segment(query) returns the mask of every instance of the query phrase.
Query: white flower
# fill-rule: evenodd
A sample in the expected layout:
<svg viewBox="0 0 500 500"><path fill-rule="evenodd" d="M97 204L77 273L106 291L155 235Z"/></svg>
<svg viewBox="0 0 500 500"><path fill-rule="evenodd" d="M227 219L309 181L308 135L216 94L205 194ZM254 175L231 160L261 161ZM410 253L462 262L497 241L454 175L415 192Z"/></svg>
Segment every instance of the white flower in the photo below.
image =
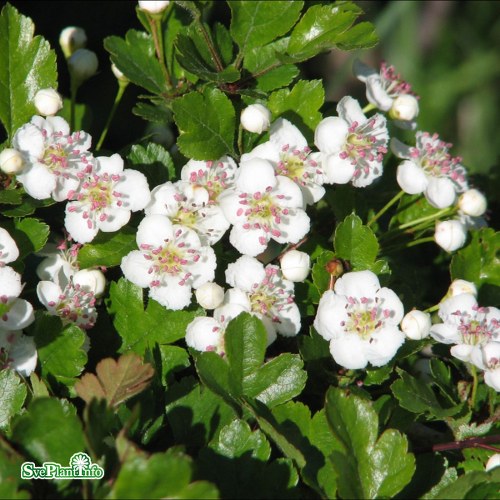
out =
<svg viewBox="0 0 500 500"><path fill-rule="evenodd" d="M156 14L161 12L165 10L169 5L170 1L166 0L160 1L162 0L139 0L138 4L141 9L152 14Z"/></svg>
<svg viewBox="0 0 500 500"><path fill-rule="evenodd" d="M181 180L188 182L196 186L204 187L208 191L210 201L217 201L220 194L226 190L234 187L235 181L235 175L237 171L237 166L233 159L227 156L224 156L216 161L208 161L206 162L194 160L189 160L184 166L181 171Z"/></svg>
<svg viewBox="0 0 500 500"><path fill-rule="evenodd" d="M216 283L212 282L207 282L201 286L196 290L195 294L197 301L201 307L208 310L217 308L223 303L224 299L224 290L221 286Z"/></svg>
<svg viewBox="0 0 500 500"><path fill-rule="evenodd" d="M68 203L66 207L65 228L74 240L80 243L86 243L92 241L99 231L108 232L115 232L129 222L131 213L145 208L150 200L150 193L146 177L141 172L124 168L123 160L117 153L109 157L97 157L97 167L86 174L79 189L68 193L68 200L75 200Z"/></svg>
<svg viewBox="0 0 500 500"><path fill-rule="evenodd" d="M82 131L71 134L68 123L61 117L49 117L45 119L39 116L34 116L29 123L21 127L15 134L13 138L13 146L25 156L25 169L16 177L23 185L26 192L35 199L45 199L51 197L58 202L66 199L69 191L77 189L80 181L78 176L84 171L92 166L94 160L91 154L87 151L91 144L91 137L86 133Z"/></svg>
<svg viewBox="0 0 500 500"><path fill-rule="evenodd" d="M258 158L255 158L242 162L238 172L235 189L225 191L218 199L226 217L233 226L230 235L230 242L240 253L255 256L263 252L271 238L280 243L297 243L309 231L310 223L309 218L303 209L303 198L299 187L287 177L281 176L276 176L272 165L268 161Z"/></svg>
<svg viewBox="0 0 500 500"><path fill-rule="evenodd" d="M59 43L64 54L67 59L77 50L85 47L87 41L87 37L85 32L82 28L70 26L63 29L60 34L59 39Z"/></svg>
<svg viewBox="0 0 500 500"><path fill-rule="evenodd" d="M490 342L500 342L500 310L493 307L479 307L473 294L460 294L447 299L440 304L438 313L443 323L432 325L430 333L435 340L447 344L455 344L451 349L451 354L462 361L480 364L481 354L481 347Z"/></svg>
<svg viewBox="0 0 500 500"><path fill-rule="evenodd" d="M366 65L359 60L355 60L353 69L356 77L366 84L366 96L369 102L381 110L389 113L391 118L407 122L413 121L417 116L419 111L418 102L418 97L414 95L409 84L402 79L393 66L388 66L384 61L381 65L380 72Z"/></svg>
<svg viewBox="0 0 500 500"><path fill-rule="evenodd" d="M459 279L455 279L450 285L447 293L446 298L466 293L467 294L471 294L477 297L477 289L474 283L465 280Z"/></svg>
<svg viewBox="0 0 500 500"><path fill-rule="evenodd" d="M20 152L15 149L11 148L5 148L0 154L0 170L8 175L13 175L17 174L23 170L24 166L24 161L23 156Z"/></svg>
<svg viewBox="0 0 500 500"><path fill-rule="evenodd" d="M308 254L297 250L290 250L283 255L280 260L280 266L283 276L287 279L293 282L304 282L310 271L310 258Z"/></svg>
<svg viewBox="0 0 500 500"><path fill-rule="evenodd" d="M82 48L80 48L71 55L68 60L68 65L71 76L76 81L78 85L91 77L97 72L98 66L98 60L96 54L92 51Z"/></svg>
<svg viewBox="0 0 500 500"><path fill-rule="evenodd" d="M320 335L330 342L330 351L335 361L340 365L349 369L365 368L369 362L374 366L382 366L392 359L404 341L405 336L398 327L404 315L403 305L395 293L388 288L381 287L377 276L370 271L360 271L345 274L337 280L334 290L325 292L320 300L314 326Z"/></svg>
<svg viewBox="0 0 500 500"><path fill-rule="evenodd" d="M351 181L355 187L364 187L370 184L383 173L383 156L387 152L388 136L385 117L380 114L376 114L368 118L364 115L358 102L351 97L345 96L337 105L338 117L328 117L322 120L318 125L315 132L315 144L323 154L323 170L326 176L325 182L343 184Z"/></svg>
<svg viewBox="0 0 500 500"><path fill-rule="evenodd" d="M495 453L497 454L492 455L488 460L485 467L485 471L487 472L499 466L500 466L500 453Z"/></svg>
<svg viewBox="0 0 500 500"><path fill-rule="evenodd" d="M183 181L174 183L170 182L157 186L151 193L151 201L145 209L146 215L166 215L175 224L183 225L197 232L203 245L212 245L219 241L228 229L230 225L221 208L215 201L210 200L209 192L202 186Z"/></svg>
<svg viewBox="0 0 500 500"><path fill-rule="evenodd" d="M481 346L479 357L477 356L477 352L473 353L476 354L470 359L474 364L484 371L484 380L486 384L494 389L498 392L500 392L500 341L494 341L493 342L489 342Z"/></svg>
<svg viewBox="0 0 500 500"><path fill-rule="evenodd" d="M402 190L409 194L418 194L423 193L430 204L437 208L445 208L453 204L457 193L467 190L466 170L461 164L461 157L452 157L448 151L451 145L440 140L437 134L431 135L426 132L416 132L416 147L407 146L394 137L391 141L391 147L395 155L406 160L399 165L397 171L397 180Z"/></svg>
<svg viewBox="0 0 500 500"><path fill-rule="evenodd" d="M91 292L97 299L103 295L106 285L106 279L103 272L98 269L84 269L77 272L73 275L73 283L80 286L84 291Z"/></svg>
<svg viewBox="0 0 500 500"><path fill-rule="evenodd" d="M79 269L77 258L79 249L83 245L77 244L68 245L67 241L65 240L56 247L54 244L47 244L42 252L37 254L45 257L37 267L36 272L40 280L45 281L52 281L63 288L66 286L70 279Z"/></svg>
<svg viewBox="0 0 500 500"><path fill-rule="evenodd" d="M260 104L253 104L246 107L242 112L240 118L241 124L244 129L250 132L260 134L264 131L269 129L271 117L271 113L268 108Z"/></svg>
<svg viewBox="0 0 500 500"><path fill-rule="evenodd" d="M464 225L457 220L449 220L443 221L436 222L434 237L436 243L442 248L448 252L452 252L462 247L465 243L467 235L467 231Z"/></svg>
<svg viewBox="0 0 500 500"><path fill-rule="evenodd" d="M21 330L26 327L34 321L33 307L30 303L23 299L18 298L22 290L23 286L21 283L21 276L9 266L4 266L0 268L0 329L11 330Z"/></svg>
<svg viewBox="0 0 500 500"><path fill-rule="evenodd" d="M15 370L23 376L28 377L35 369L37 362L37 352L33 338L25 335L20 331L6 331L0 330L0 371L6 368L10 368Z"/></svg>
<svg viewBox="0 0 500 500"><path fill-rule="evenodd" d="M401 329L409 339L416 340L420 340L427 337L429 335L431 326L431 318L429 314L418 310L413 310L405 315L401 323Z"/></svg>
<svg viewBox="0 0 500 500"><path fill-rule="evenodd" d="M288 177L296 183L301 189L305 204L312 204L320 200L325 195L325 190L322 185L324 181L324 175L321 164L321 153L311 153L306 140L298 128L287 120L280 118L273 123L270 130L270 140L257 146L249 153L243 154L241 158L242 162L255 158L267 159L273 166L277 175Z"/></svg>
<svg viewBox="0 0 500 500"><path fill-rule="evenodd" d="M202 245L196 233L188 228L178 225L173 225L169 219L160 215L151 215L144 218L139 225L136 240L140 250L132 251L122 259L121 268L126 278L135 284L143 288L150 288L149 296L168 308L176 310L184 308L190 304L192 287L196 289L205 283L214 279L216 260L215 254L211 247Z"/></svg>
<svg viewBox="0 0 500 500"><path fill-rule="evenodd" d="M35 94L34 101L35 106L39 114L46 116L50 116L54 115L63 107L63 103L61 95L55 90L51 88L46 89L41 89Z"/></svg>
<svg viewBox="0 0 500 500"><path fill-rule="evenodd" d="M19 251L16 243L7 230L1 227L0 228L0 267L2 267L6 264L13 262L19 257Z"/></svg>
<svg viewBox="0 0 500 500"><path fill-rule="evenodd" d="M482 215L486 212L487 204L486 197L482 193L475 189L469 189L462 194L459 198L458 203L459 210L466 215L474 217L478 217Z"/></svg>
<svg viewBox="0 0 500 500"><path fill-rule="evenodd" d="M300 331L301 319L299 310L294 301L294 285L291 281L284 279L278 267L273 265L265 266L254 258L243 254L235 263L229 264L226 273L226 282L234 288L226 293L225 303L238 304L245 310L253 314L263 321L268 334L268 344L273 342L277 333L287 337L296 335Z"/></svg>

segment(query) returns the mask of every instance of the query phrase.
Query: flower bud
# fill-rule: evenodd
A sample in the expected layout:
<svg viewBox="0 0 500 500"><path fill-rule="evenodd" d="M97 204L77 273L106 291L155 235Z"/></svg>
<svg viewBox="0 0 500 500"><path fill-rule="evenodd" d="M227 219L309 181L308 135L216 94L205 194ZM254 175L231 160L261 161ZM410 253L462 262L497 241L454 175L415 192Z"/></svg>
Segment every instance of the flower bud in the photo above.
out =
<svg viewBox="0 0 500 500"><path fill-rule="evenodd" d="M492 455L488 460L485 467L485 471L487 472L495 468L500 466L500 453L495 453L497 454Z"/></svg>
<svg viewBox="0 0 500 500"><path fill-rule="evenodd" d="M161 1L139 0L138 4L141 9L151 14L157 14L164 11L168 6L170 2L169 0Z"/></svg>
<svg viewBox="0 0 500 500"><path fill-rule="evenodd" d="M129 80L119 69L118 69L114 63L113 64L112 62L111 67L112 72L119 82L123 82L123 83L127 82L128 84Z"/></svg>
<svg viewBox="0 0 500 500"><path fill-rule="evenodd" d="M63 101L61 95L54 89L49 88L47 89L42 89L37 92L34 98L34 103L38 113L44 116L51 116L56 114L63 106Z"/></svg>
<svg viewBox="0 0 500 500"><path fill-rule="evenodd" d="M448 221L437 222L435 230L434 239L439 246L448 252L452 252L460 248L465 244L466 238L466 230L463 224L456 220L446 220Z"/></svg>
<svg viewBox="0 0 500 500"><path fill-rule="evenodd" d="M464 280L460 279L456 279L450 284L446 298L447 298L462 294L471 294L477 297L477 289L474 283Z"/></svg>
<svg viewBox="0 0 500 500"><path fill-rule="evenodd" d="M482 193L475 189L469 189L460 196L458 202L458 206L461 211L465 214L474 217L478 217L484 214L486 210L487 206L487 201L485 197Z"/></svg>
<svg viewBox="0 0 500 500"><path fill-rule="evenodd" d="M69 59L68 62L69 69L72 76L76 81L79 84L88 79L96 73L98 66L98 60L95 53L86 49L77 49Z"/></svg>
<svg viewBox="0 0 500 500"><path fill-rule="evenodd" d="M3 150L0 154L0 170L9 175L17 174L23 170L24 166L24 161L23 157L21 153L15 149L8 148Z"/></svg>
<svg viewBox="0 0 500 500"><path fill-rule="evenodd" d="M271 113L268 108L260 104L252 104L243 110L240 117L242 127L247 131L259 134L270 128Z"/></svg>
<svg viewBox="0 0 500 500"><path fill-rule="evenodd" d="M344 272L344 267L342 263L339 259L331 259L325 266L325 270L331 275L335 277L340 277Z"/></svg>
<svg viewBox="0 0 500 500"><path fill-rule="evenodd" d="M67 59L77 50L86 46L87 38L85 31L81 28L72 26L66 28L61 31L59 39L59 43L64 54Z"/></svg>
<svg viewBox="0 0 500 500"><path fill-rule="evenodd" d="M308 254L297 250L292 250L285 253L280 260L280 265L283 276L287 279L293 282L303 282L309 274L310 268L310 258Z"/></svg>
<svg viewBox="0 0 500 500"><path fill-rule="evenodd" d="M106 279L102 271L95 269L83 269L74 274L73 279L74 284L77 284L86 291L93 293L95 297L101 296L104 292L106 284Z"/></svg>
<svg viewBox="0 0 500 500"><path fill-rule="evenodd" d="M407 338L414 340L420 340L427 337L429 335L431 326L431 318L429 314L418 310L413 310L405 315L401 323L401 329L405 334Z"/></svg>
<svg viewBox="0 0 500 500"><path fill-rule="evenodd" d="M215 309L223 303L224 297L224 289L216 283L208 282L198 288L195 293L199 305L205 309Z"/></svg>
<svg viewBox="0 0 500 500"><path fill-rule="evenodd" d="M419 106L418 101L414 95L408 94L402 94L395 98L392 104L392 106L389 112L389 115L392 119L406 121L411 121L415 119L418 115L419 111Z"/></svg>

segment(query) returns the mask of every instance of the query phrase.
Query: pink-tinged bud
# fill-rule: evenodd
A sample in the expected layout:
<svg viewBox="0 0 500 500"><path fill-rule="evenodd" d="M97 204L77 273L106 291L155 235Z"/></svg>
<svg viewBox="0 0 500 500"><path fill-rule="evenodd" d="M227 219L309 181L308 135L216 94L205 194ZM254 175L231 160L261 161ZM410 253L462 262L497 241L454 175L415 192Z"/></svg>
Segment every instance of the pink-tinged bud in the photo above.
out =
<svg viewBox="0 0 500 500"><path fill-rule="evenodd" d="M208 282L198 288L195 293L197 301L202 308L210 310L214 309L220 306L224 299L224 289L219 285L212 282Z"/></svg>
<svg viewBox="0 0 500 500"><path fill-rule="evenodd" d="M447 293L446 298L451 297L462 294L471 294L477 297L477 289L474 283L464 280L460 279L456 279L451 283Z"/></svg>
<svg viewBox="0 0 500 500"><path fill-rule="evenodd" d="M495 453L497 454L492 455L488 460L485 467L486 472L488 472L491 470L500 466L500 453Z"/></svg>
<svg viewBox="0 0 500 500"><path fill-rule="evenodd" d="M458 206L461 211L465 214L474 217L482 216L485 212L487 207L487 201L485 197L482 193L475 189L469 189L460 196L458 202Z"/></svg>
<svg viewBox="0 0 500 500"><path fill-rule="evenodd" d="M22 154L18 151L12 148L8 148L3 150L0 154L0 170L5 173L9 175L13 175L17 174L23 170L24 166L24 160Z"/></svg>
<svg viewBox="0 0 500 500"><path fill-rule="evenodd" d="M63 101L61 95L55 90L51 88L46 89L42 89L37 92L34 98L34 103L38 113L44 116L51 116L56 114L63 106Z"/></svg>
<svg viewBox="0 0 500 500"><path fill-rule="evenodd" d="M243 110L240 117L242 127L246 130L250 132L259 134L266 130L269 130L271 118L271 113L268 108L260 104L252 104Z"/></svg>
<svg viewBox="0 0 500 500"><path fill-rule="evenodd" d="M435 230L434 239L439 246L448 252L452 252L459 249L465 244L466 238L466 229L463 224L456 220L446 220L448 221L437 222Z"/></svg>
<svg viewBox="0 0 500 500"><path fill-rule="evenodd" d="M64 54L67 60L76 50L86 47L87 37L85 31L81 28L73 26L69 26L61 31L59 39L59 43Z"/></svg>
<svg viewBox="0 0 500 500"><path fill-rule="evenodd" d="M156 1L144 0L140 0L138 3L141 10L145 11L151 14L157 14L163 12L167 8L171 1Z"/></svg>
<svg viewBox="0 0 500 500"><path fill-rule="evenodd" d="M420 340L427 337L429 335L431 326L431 319L429 314L418 310L413 310L406 314L401 323L401 329L405 334L407 338L414 340Z"/></svg>
<svg viewBox="0 0 500 500"><path fill-rule="evenodd" d="M308 254L297 250L291 250L283 255L280 261L280 265L283 276L287 279L293 282L303 282L307 277L310 271L310 258Z"/></svg>
<svg viewBox="0 0 500 500"><path fill-rule="evenodd" d="M69 68L72 78L74 78L79 85L96 73L98 66L98 60L95 53L86 49L79 49L74 52L68 61Z"/></svg>
<svg viewBox="0 0 500 500"><path fill-rule="evenodd" d="M418 115L419 111L419 106L418 101L414 95L408 94L403 94L395 98L392 104L392 106L389 112L389 115L392 119L404 121L411 121L415 119Z"/></svg>

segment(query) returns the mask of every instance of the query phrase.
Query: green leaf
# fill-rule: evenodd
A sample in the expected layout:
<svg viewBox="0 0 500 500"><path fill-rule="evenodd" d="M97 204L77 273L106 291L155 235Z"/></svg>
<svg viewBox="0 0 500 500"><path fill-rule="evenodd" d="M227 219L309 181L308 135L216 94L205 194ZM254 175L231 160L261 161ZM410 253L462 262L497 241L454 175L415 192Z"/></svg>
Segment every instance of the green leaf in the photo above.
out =
<svg viewBox="0 0 500 500"><path fill-rule="evenodd" d="M0 430L5 430L9 425L11 418L15 415L20 412L26 398L27 392L26 385L22 383L19 377L14 370L6 369L0 370Z"/></svg>
<svg viewBox="0 0 500 500"><path fill-rule="evenodd" d="M2 64L0 64L0 119L6 130L10 141L16 130L31 119L37 113L33 100L38 90L49 88L57 88L57 78L56 55L47 41L38 35L33 37L35 27L31 19L21 15L12 5L8 4L2 9L0 16L0 54L2 54Z"/></svg>
<svg viewBox="0 0 500 500"><path fill-rule="evenodd" d="M450 268L452 279L463 279L473 282L478 285L487 284L500 286L500 233L491 228L483 228L473 232L472 241L465 247L460 250L453 256Z"/></svg>
<svg viewBox="0 0 500 500"><path fill-rule="evenodd" d="M365 49L373 47L379 42L379 39L374 26L371 22L363 22L358 24L357 24L347 31L341 34L337 37L335 42L336 48L346 51L361 49Z"/></svg>
<svg viewBox="0 0 500 500"><path fill-rule="evenodd" d="M200 308L193 311L185 310L173 311L167 309L151 298L145 310L143 303L143 289L135 285L122 277L118 282L111 282L108 306L108 312L114 316L113 323L122 340L121 353L131 350L141 355L149 348L153 348L155 344L169 344L184 337L187 325L204 311Z"/></svg>
<svg viewBox="0 0 500 500"><path fill-rule="evenodd" d="M370 228L363 225L361 219L357 216L353 214L347 217L337 226L334 237L334 245L337 256L350 262L354 271L364 270L371 267L374 262L378 252L379 246L376 236Z"/></svg>
<svg viewBox="0 0 500 500"><path fill-rule="evenodd" d="M19 260L23 259L28 255L41 250L47 242L50 230L48 225L36 219L30 218L20 219L13 222L3 222L0 226L7 230L12 237L16 242L20 253Z"/></svg>
<svg viewBox="0 0 500 500"><path fill-rule="evenodd" d="M156 100L152 100L151 103L139 102L136 104L132 110L133 114L142 118L148 121L155 123L164 124L172 121L172 115L171 110L166 107L165 101L156 102Z"/></svg>
<svg viewBox="0 0 500 500"><path fill-rule="evenodd" d="M6 446L5 449L0 445L0 498L5 499L26 499L31 498L27 490L20 489L21 478L20 480L20 471L23 461L20 454Z"/></svg>
<svg viewBox="0 0 500 500"><path fill-rule="evenodd" d="M429 203L422 194L414 195L410 195L404 194L398 205L397 213L391 221L391 226L396 222L403 224L425 217L436 214L440 210L429 204Z"/></svg>
<svg viewBox="0 0 500 500"><path fill-rule="evenodd" d="M319 110L323 104L325 96L323 86L321 80L300 80L293 86L292 90L284 89L273 92L269 97L268 106L275 119L280 116L289 117L293 124L300 125L296 118L300 118L306 126L313 131L321 120L322 116Z"/></svg>
<svg viewBox="0 0 500 500"><path fill-rule="evenodd" d="M158 349L160 353L161 365L161 379L163 384L169 385L175 373L184 369L190 366L190 360L188 352L184 349L180 347L171 345L158 345ZM158 366L155 370L159 371Z"/></svg>
<svg viewBox="0 0 500 500"><path fill-rule="evenodd" d="M233 38L238 44L242 53L246 54L250 49L264 45L287 33L294 25L297 21L303 6L303 1L294 1L292 2L280 0L271 2L265 1L247 1L229 2L232 14L230 29L231 34Z"/></svg>
<svg viewBox="0 0 500 500"><path fill-rule="evenodd" d="M173 161L168 151L163 146L149 141L146 148L141 145L133 145L127 157L128 161L135 167L146 175L151 189L170 180L173 181L176 175Z"/></svg>
<svg viewBox="0 0 500 500"><path fill-rule="evenodd" d="M235 130L235 113L233 105L227 96L217 89L211 88L206 88L203 93L191 92L176 100L172 104L176 123L180 131L180 136L177 143L182 154L190 158L198 160L215 160L226 154L235 155L233 143Z"/></svg>
<svg viewBox="0 0 500 500"><path fill-rule="evenodd" d="M5 189L0 191L0 204L15 205L19 205L22 201L22 195L23 191L20 189Z"/></svg>
<svg viewBox="0 0 500 500"><path fill-rule="evenodd" d="M50 461L67 466L70 458L74 453L85 451L85 442L80 420L62 401L52 398L36 398L30 405L26 413L15 419L12 426L12 440L20 446L39 464Z"/></svg>
<svg viewBox="0 0 500 500"><path fill-rule="evenodd" d="M111 60L124 75L133 83L144 88L150 92L157 95L161 94L167 90L165 81L160 64L156 56L154 45L151 35L146 33L134 30L129 30L126 34L125 39L115 36L107 37L104 41L104 46L111 56Z"/></svg>
<svg viewBox="0 0 500 500"><path fill-rule="evenodd" d="M410 481L415 469L415 461L413 455L407 452L408 444L406 437L393 429L385 430L378 439L378 415L371 406L370 402L336 388L332 388L327 392L326 405L326 414L333 433L340 443L340 448L333 451L331 458L337 477L339 496L346 498L360 498L393 497Z"/></svg>
<svg viewBox="0 0 500 500"><path fill-rule="evenodd" d="M320 295L329 289L330 285L331 278L331 274L327 271L325 266L332 260L336 259L335 253L331 251L325 251L318 256L318 257L312 268L312 274L313 282L317 289Z"/></svg>
<svg viewBox="0 0 500 500"><path fill-rule="evenodd" d="M498 492L500 489L500 468L496 468L488 472L482 471L474 471L458 477L452 482L443 488L439 489L435 495L429 496L425 498L445 499L482 498L498 498ZM480 490L475 489L482 485L488 487L480 495L476 495ZM488 493L492 494L490 497Z"/></svg>
<svg viewBox="0 0 500 500"><path fill-rule="evenodd" d="M53 199L39 200L35 200L29 196L25 196L21 204L11 209L5 210L2 212L4 216L11 217L25 217L34 213L37 208L50 206L56 203Z"/></svg>

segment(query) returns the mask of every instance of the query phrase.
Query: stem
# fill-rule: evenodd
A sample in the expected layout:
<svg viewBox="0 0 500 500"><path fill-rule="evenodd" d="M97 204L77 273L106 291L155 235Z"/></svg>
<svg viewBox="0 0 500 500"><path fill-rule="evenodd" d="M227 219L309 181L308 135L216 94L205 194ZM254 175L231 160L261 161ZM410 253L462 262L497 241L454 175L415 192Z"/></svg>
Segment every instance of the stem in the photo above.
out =
<svg viewBox="0 0 500 500"><path fill-rule="evenodd" d="M435 213L407 223L403 224L397 228L399 230L406 229L419 224L423 222L425 222L439 218L443 215L447 214L449 211L450 215L455 211L454 207L451 211L449 207L448 208L442 209L439 211Z"/></svg>
<svg viewBox="0 0 500 500"><path fill-rule="evenodd" d="M218 72L222 72L224 68L223 64L215 47L203 23L198 16L195 20L202 35L206 43Z"/></svg>
<svg viewBox="0 0 500 500"><path fill-rule="evenodd" d="M473 409L475 405L478 383L478 378L476 366L472 364L469 364L470 370L471 375L473 379L473 383L471 397L469 403L470 408Z"/></svg>
<svg viewBox="0 0 500 500"><path fill-rule="evenodd" d="M430 237L426 237L422 238L403 244L396 245L390 246L384 249L386 253L391 253L398 250L412 247L417 245L434 241L434 237Z"/></svg>
<svg viewBox="0 0 500 500"><path fill-rule="evenodd" d="M166 66L164 52L163 41L163 37L161 31L161 18L156 17L148 15L148 19L150 24L157 58L159 61L162 71L164 77L168 88L172 88L173 86L171 77L169 72Z"/></svg>
<svg viewBox="0 0 500 500"><path fill-rule="evenodd" d="M124 93L125 90L129 82L124 82L118 81L118 88L112 108L108 116L107 121L96 146L96 150L100 150L103 143L107 135L109 127Z"/></svg>
<svg viewBox="0 0 500 500"><path fill-rule="evenodd" d="M370 103L369 102L362 110L362 112L366 114L366 113L375 109L376 109L376 106L374 104Z"/></svg>
<svg viewBox="0 0 500 500"><path fill-rule="evenodd" d="M436 304L436 305L430 307L424 310L423 312L429 313L429 314L434 312L438 310L440 306L440 304Z"/></svg>
<svg viewBox="0 0 500 500"><path fill-rule="evenodd" d="M238 150L240 154L240 157L243 153L243 128L241 124L241 122L238 129L238 137L237 142Z"/></svg>
<svg viewBox="0 0 500 500"><path fill-rule="evenodd" d="M432 451L438 451L457 450L470 447L482 447L482 445L489 443L495 443L500 442L500 435L492 435L490 436L464 439L463 441L456 441L448 443L437 444L432 446Z"/></svg>
<svg viewBox="0 0 500 500"><path fill-rule="evenodd" d="M373 218L367 223L367 226L369 226L377 220L393 205L405 194L404 191L401 191L393 197Z"/></svg>

